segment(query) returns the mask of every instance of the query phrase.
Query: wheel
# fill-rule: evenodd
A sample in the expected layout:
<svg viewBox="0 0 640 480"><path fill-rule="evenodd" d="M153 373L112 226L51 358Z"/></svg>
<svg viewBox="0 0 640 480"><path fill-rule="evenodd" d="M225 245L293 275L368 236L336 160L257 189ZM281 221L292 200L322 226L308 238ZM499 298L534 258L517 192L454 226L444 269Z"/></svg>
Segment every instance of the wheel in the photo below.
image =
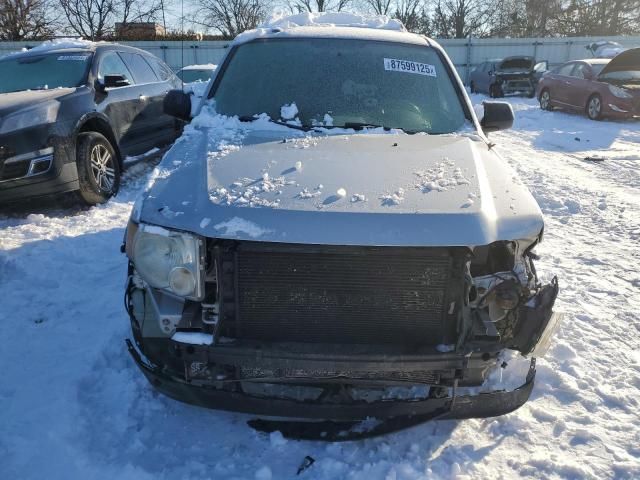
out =
<svg viewBox="0 0 640 480"><path fill-rule="evenodd" d="M600 120L602 117L602 104L600 96L596 94L590 97L587 103L586 108L586 112L588 117L592 120Z"/></svg>
<svg viewBox="0 0 640 480"><path fill-rule="evenodd" d="M551 111L553 108L551 105L551 100L550 93L548 89L544 89L541 93L539 98L540 108L543 110Z"/></svg>
<svg viewBox="0 0 640 480"><path fill-rule="evenodd" d="M535 90L533 90L527 94L526 97L529 98L534 98L535 96Z"/></svg>
<svg viewBox="0 0 640 480"><path fill-rule="evenodd" d="M120 165L115 151L112 145L102 134L95 132L87 132L78 135L77 144L77 164L80 189L79 193L83 201L91 205L104 203L111 197L117 194L120 182Z"/></svg>
<svg viewBox="0 0 640 480"><path fill-rule="evenodd" d="M475 86L473 82L471 82L470 85L470 93L475 94L473 93L477 93L476 88L475 90Z"/></svg>
<svg viewBox="0 0 640 480"><path fill-rule="evenodd" d="M489 89L489 93L491 98L499 98L503 97L502 87L498 84L492 84Z"/></svg>

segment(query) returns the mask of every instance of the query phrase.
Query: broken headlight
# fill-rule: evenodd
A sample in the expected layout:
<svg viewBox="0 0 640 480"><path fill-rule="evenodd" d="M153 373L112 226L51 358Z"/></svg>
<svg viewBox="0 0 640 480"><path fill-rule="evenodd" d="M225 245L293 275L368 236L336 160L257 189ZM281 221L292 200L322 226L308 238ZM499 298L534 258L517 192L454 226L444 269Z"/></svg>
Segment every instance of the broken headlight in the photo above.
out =
<svg viewBox="0 0 640 480"><path fill-rule="evenodd" d="M185 233L167 230L163 228L144 224L140 224L139 228L133 240L133 247L131 251L131 258L136 270L143 280L153 287L166 290L181 297L199 300L202 296L202 247L203 243L200 237Z"/></svg>

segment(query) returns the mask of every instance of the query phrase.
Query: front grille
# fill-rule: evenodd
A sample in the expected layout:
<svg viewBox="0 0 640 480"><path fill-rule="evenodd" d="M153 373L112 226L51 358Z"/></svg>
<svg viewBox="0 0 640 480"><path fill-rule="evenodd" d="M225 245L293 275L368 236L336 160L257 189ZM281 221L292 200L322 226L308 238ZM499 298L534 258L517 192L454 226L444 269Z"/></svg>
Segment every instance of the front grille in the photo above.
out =
<svg viewBox="0 0 640 480"><path fill-rule="evenodd" d="M509 88L514 89L520 88L525 89L531 88L531 83L527 80L515 80L511 81L508 81L507 84Z"/></svg>
<svg viewBox="0 0 640 480"><path fill-rule="evenodd" d="M299 368L281 369L269 369L246 367L241 367L239 373L240 379L338 379L379 380L434 384L440 383L440 373L432 371L343 371L308 370Z"/></svg>
<svg viewBox="0 0 640 480"><path fill-rule="evenodd" d="M463 249L409 248L321 247L316 246L268 245L248 241L226 251L220 257L223 298L223 325L228 334L237 338L275 342L309 342L313 343L431 345L454 342L463 283L464 253Z"/></svg>

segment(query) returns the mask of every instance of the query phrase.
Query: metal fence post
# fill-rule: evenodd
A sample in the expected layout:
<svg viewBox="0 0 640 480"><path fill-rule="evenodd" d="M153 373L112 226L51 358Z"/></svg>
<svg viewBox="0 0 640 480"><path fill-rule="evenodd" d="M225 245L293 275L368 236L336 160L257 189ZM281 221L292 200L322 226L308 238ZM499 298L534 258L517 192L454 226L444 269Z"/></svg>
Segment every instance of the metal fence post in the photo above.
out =
<svg viewBox="0 0 640 480"><path fill-rule="evenodd" d="M466 57L465 74L465 84L468 84L469 80L470 71L471 57L471 50L472 46L471 41L472 38L470 34L467 39Z"/></svg>

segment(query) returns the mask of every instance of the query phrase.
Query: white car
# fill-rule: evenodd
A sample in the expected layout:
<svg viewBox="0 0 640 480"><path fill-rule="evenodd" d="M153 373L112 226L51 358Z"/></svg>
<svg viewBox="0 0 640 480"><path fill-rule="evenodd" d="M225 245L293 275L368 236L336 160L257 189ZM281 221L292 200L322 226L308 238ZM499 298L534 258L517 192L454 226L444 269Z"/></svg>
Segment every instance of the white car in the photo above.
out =
<svg viewBox="0 0 640 480"><path fill-rule="evenodd" d="M213 72L217 69L217 65L213 64L206 64L202 65L191 65L181 68L176 74L179 79L185 84L188 84L196 82L208 82L212 76Z"/></svg>

